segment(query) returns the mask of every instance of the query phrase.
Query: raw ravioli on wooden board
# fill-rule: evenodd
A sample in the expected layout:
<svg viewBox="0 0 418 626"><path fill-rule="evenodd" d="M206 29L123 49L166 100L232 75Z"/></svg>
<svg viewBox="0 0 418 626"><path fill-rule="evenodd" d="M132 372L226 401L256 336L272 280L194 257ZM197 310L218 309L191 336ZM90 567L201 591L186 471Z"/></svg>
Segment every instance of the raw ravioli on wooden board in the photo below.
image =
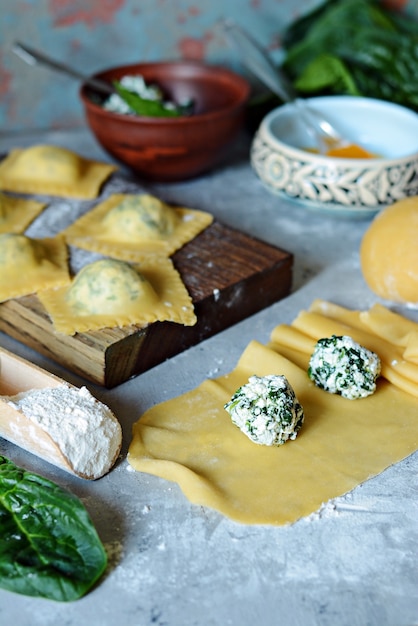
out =
<svg viewBox="0 0 418 626"><path fill-rule="evenodd" d="M5 296L0 306L0 330L94 383L112 388L276 302L290 293L292 281L293 254L215 221L210 213L189 208L168 206L181 220L163 247L145 246L138 256L137 243L130 247L125 240L118 244L113 237L98 244L97 236L103 226L96 218L107 216L124 201L139 198L164 205L162 201L133 186L110 165L87 160L69 150L52 146L37 145L26 149L16 149L0 161L0 187L30 194L55 195L32 227L38 237L49 237L54 233L69 234L70 266L75 275L79 251L86 265L86 254L101 254L131 262L143 262L143 253L169 255L187 290L198 321L192 326L179 323L170 315L147 320L129 319L106 321L106 327L71 328L68 332L79 331L74 336L59 332L37 293L40 289ZM100 203L94 207L81 201L100 197ZM65 197L65 208L60 202Z"/></svg>
<svg viewBox="0 0 418 626"><path fill-rule="evenodd" d="M399 341L415 340L418 324L397 316L406 333L396 334L381 323L382 311L354 312L325 302L315 301L310 312L302 312L290 326L280 325L273 330L270 344L266 346L254 341L250 343L233 371L217 379L205 381L194 390L149 409L134 426L128 460L136 470L156 475L178 483L190 502L211 507L236 521L248 524L284 525L314 512L325 502L346 493L418 449L418 362L404 360L408 367L391 366L388 360L406 349L399 346ZM304 409L305 421L296 439L278 447L268 447L254 444L233 425L224 407L236 389L254 374L261 376L273 373L285 374ZM372 349L371 342L381 358L383 375L378 381L376 393L366 398L351 400L325 392L314 385L307 376L308 360L319 337L332 334L335 328L344 329L346 335L361 335L365 347ZM369 331L358 329L361 317L367 320ZM383 316L388 324L394 314L383 309ZM300 331L300 320L305 327Z"/></svg>
<svg viewBox="0 0 418 626"><path fill-rule="evenodd" d="M293 258L292 254L215 221L199 235L180 249L171 257L184 282L193 302L197 322L192 328L170 322L159 322L148 325L132 325L121 328L110 328L68 336L56 332L44 308L36 296L23 296L0 304L0 330L93 382L111 388L152 367L287 296L291 290Z"/></svg>

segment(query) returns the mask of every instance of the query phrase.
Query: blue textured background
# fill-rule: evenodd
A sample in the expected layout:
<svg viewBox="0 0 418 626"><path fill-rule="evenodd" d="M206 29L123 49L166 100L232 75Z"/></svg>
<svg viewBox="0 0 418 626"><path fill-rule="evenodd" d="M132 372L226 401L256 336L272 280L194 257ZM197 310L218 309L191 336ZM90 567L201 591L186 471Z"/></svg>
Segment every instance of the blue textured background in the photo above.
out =
<svg viewBox="0 0 418 626"><path fill-rule="evenodd" d="M78 98L78 86L76 82L40 67L29 67L11 51L12 41L19 40L77 68L87 74L120 64L150 60L188 58L201 59L215 63L223 63L245 74L234 53L220 34L217 24L222 17L232 17L252 32L255 37L275 55L280 55L280 34L288 23L301 13L317 5L317 0L2 0L0 26L0 133L22 130L80 126L83 122L83 113ZM393 0L393 4L407 6L407 10L416 11L418 0Z"/></svg>

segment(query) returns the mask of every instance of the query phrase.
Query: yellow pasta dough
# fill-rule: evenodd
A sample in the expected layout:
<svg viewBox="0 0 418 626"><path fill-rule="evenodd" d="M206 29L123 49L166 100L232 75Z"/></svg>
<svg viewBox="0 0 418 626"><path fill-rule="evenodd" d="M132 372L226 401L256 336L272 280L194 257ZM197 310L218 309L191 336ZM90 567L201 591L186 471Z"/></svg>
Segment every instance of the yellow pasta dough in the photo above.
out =
<svg viewBox="0 0 418 626"><path fill-rule="evenodd" d="M34 293L39 290L68 284L70 280L68 265L67 247L62 237L39 239L33 239L20 234L6 233L8 234L0 234L0 302L13 298Z"/></svg>
<svg viewBox="0 0 418 626"><path fill-rule="evenodd" d="M62 288L45 290L37 294L49 314L57 331L68 335L110 327L121 327L132 324L145 326L156 321L169 321L191 326L197 322L192 301L178 273L175 269L170 259L147 260L138 265L131 265L123 261L109 258L93 262L83 267L70 284Z"/></svg>
<svg viewBox="0 0 418 626"><path fill-rule="evenodd" d="M361 266L364 278L370 288L381 297L391 301L405 303L418 304L418 196L401 200L388 207L376 216L366 232L361 243L360 252Z"/></svg>
<svg viewBox="0 0 418 626"><path fill-rule="evenodd" d="M85 249L128 261L138 261L150 254L169 256L202 231L213 221L213 217L208 213L182 207L173 207L148 194L114 194L79 219L62 233L69 243Z"/></svg>
<svg viewBox="0 0 418 626"><path fill-rule="evenodd" d="M354 401L322 391L306 375L317 327L311 328L307 321L304 333L291 326L280 325L273 330L270 346L264 346L254 341L250 343L232 372L214 380L207 380L190 392L151 408L135 423L127 460L136 470L156 475L178 483L190 502L211 507L236 521L249 524L269 524L278 525L290 523L319 509L324 502L346 493L364 481L415 451L418 446L418 398L402 390L382 377L378 381L376 394ZM234 391L254 374L261 376L273 373L285 375L304 409L305 422L296 439L276 448L255 445L232 424L224 406ZM333 320L324 316L322 329L328 337L333 331Z"/></svg>
<svg viewBox="0 0 418 626"><path fill-rule="evenodd" d="M8 191L30 194L41 194L88 199L97 197L104 182L117 168L113 165L98 162L84 158L65 148L48 145L36 145L28 148L12 150L0 164L0 189Z"/></svg>
<svg viewBox="0 0 418 626"><path fill-rule="evenodd" d="M8 196L0 192L0 233L23 233L29 225L42 211L45 207L46 203L25 199L18 197Z"/></svg>
<svg viewBox="0 0 418 626"><path fill-rule="evenodd" d="M380 337L390 337L390 342L403 348L403 355L405 359L418 364L418 331L417 324L389 310L380 304L376 304L368 311L360 312L360 318L363 323L367 327Z"/></svg>

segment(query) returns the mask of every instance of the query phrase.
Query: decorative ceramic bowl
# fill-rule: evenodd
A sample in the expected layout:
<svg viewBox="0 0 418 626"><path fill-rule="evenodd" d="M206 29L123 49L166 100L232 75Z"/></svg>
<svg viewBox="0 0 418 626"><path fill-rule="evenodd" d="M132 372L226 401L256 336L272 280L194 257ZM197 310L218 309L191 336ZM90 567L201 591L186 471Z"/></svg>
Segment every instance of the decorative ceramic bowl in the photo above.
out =
<svg viewBox="0 0 418 626"><path fill-rule="evenodd" d="M295 104L286 104L271 111L262 121L254 139L251 150L252 167L269 190L304 203L306 207L356 216L367 216L404 197L418 194L418 115L407 108L381 100L349 96L326 96L307 99L309 106L317 110L349 141L363 147L377 158L346 158L326 156L311 151L313 147L312 138L300 118Z"/></svg>
<svg viewBox="0 0 418 626"><path fill-rule="evenodd" d="M173 61L136 64L116 67L93 76L111 82L127 75L141 75L147 83L157 84L163 91L168 99L177 102L183 102L191 98L195 103L192 115L179 117L145 117L115 113L105 110L100 104L100 96L84 84L81 89L80 94L90 128L103 148L113 157L147 179L166 181L180 180L199 175L216 165L224 154L225 149L236 136L243 123L246 103L249 96L250 86L244 78L224 68L191 61Z"/></svg>

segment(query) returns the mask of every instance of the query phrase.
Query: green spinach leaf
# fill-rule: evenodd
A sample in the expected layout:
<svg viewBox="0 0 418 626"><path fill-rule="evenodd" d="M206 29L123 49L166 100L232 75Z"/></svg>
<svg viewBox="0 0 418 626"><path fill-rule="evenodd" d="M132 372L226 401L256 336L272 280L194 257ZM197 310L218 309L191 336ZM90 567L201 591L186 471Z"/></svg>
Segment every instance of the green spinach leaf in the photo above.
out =
<svg viewBox="0 0 418 626"><path fill-rule="evenodd" d="M73 601L84 595L102 575L107 565L107 555L84 505L73 495L47 479L18 467L5 457L0 456L0 587L10 591L26 595L42 597L58 601Z"/></svg>
<svg viewBox="0 0 418 626"><path fill-rule="evenodd" d="M296 88L300 91L306 92L318 90L325 90L331 87L347 94L354 95L361 95L355 81L343 62L338 58L329 54L319 54L306 68L302 75L295 82Z"/></svg>
<svg viewBox="0 0 418 626"><path fill-rule="evenodd" d="M189 102L184 105L173 104L170 108L166 106L162 100L153 100L141 97L140 95L123 87L118 81L114 81L114 88L119 95L137 115L151 117L179 117L185 115L190 115L192 112L193 103Z"/></svg>
<svg viewBox="0 0 418 626"><path fill-rule="evenodd" d="M293 82L301 95L319 95L324 93L355 94L389 100L418 110L418 85L416 78L418 71L418 23L399 12L386 8L377 0L328 0L313 11L291 24L284 35L285 60L282 67Z"/></svg>

